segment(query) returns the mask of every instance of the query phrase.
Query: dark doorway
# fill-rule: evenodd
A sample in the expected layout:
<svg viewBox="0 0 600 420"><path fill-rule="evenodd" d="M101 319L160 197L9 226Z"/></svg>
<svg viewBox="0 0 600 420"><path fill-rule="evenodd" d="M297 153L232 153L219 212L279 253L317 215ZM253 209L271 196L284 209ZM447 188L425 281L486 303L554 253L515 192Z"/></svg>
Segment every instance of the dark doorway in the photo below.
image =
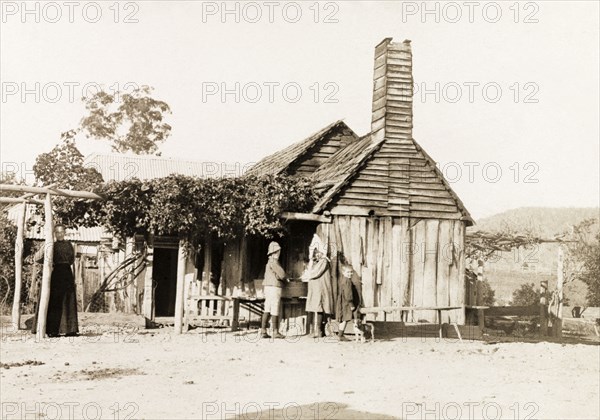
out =
<svg viewBox="0 0 600 420"><path fill-rule="evenodd" d="M175 308L176 285L177 279L177 258L178 250L167 248L154 248L153 270L152 274L155 286L155 316L160 317L167 317L174 316Z"/></svg>

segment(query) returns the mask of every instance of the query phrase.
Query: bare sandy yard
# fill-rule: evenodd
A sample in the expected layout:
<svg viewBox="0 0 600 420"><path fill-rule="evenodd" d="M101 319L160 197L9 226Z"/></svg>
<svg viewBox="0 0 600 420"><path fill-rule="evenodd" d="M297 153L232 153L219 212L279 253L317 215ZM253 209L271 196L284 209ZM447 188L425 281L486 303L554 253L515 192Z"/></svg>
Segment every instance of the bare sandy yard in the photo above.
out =
<svg viewBox="0 0 600 420"><path fill-rule="evenodd" d="M258 340L256 332L232 333L197 329L181 336L171 335L171 329L141 330L106 326L83 329L88 335L75 338L48 339L38 343L27 331L5 331L2 336L0 383L3 419L95 418L120 419L223 418L238 417L252 419L295 418L404 418L409 419L550 418L599 419L600 347L596 345L541 343L521 343L487 344L483 342L410 338L385 339L370 343L338 342L330 337L320 341L302 337L279 340Z"/></svg>

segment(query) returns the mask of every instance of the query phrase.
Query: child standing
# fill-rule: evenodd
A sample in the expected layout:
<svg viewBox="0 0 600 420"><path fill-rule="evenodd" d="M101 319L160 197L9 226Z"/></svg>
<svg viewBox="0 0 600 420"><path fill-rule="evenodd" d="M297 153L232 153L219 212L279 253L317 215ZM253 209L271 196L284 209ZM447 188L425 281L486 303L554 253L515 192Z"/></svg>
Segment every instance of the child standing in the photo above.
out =
<svg viewBox="0 0 600 420"><path fill-rule="evenodd" d="M340 341L349 341L343 336L347 321L360 320L360 307L362 304L362 295L361 291L362 287L357 277L353 275L354 271L350 265L344 265L341 271L342 275L340 278L338 287L339 293L336 312L339 325L338 337Z"/></svg>
<svg viewBox="0 0 600 420"><path fill-rule="evenodd" d="M265 268L264 285L265 302L261 325L261 338L272 338L267 333L267 325L270 317L272 316L272 320L273 338L283 338L283 335L279 333L279 310L281 301L282 289L283 284L286 279L286 273L279 263L279 259L281 251L280 245L276 242L270 242L268 249L268 261Z"/></svg>

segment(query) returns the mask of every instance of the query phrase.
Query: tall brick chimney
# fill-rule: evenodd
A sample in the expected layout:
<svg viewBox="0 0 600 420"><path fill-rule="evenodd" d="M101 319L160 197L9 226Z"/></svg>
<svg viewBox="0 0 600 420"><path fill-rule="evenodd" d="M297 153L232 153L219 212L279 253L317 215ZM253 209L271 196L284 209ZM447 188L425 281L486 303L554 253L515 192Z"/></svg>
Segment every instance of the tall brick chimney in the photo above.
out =
<svg viewBox="0 0 600 420"><path fill-rule="evenodd" d="M371 129L373 141L378 141L384 138L401 140L412 138L413 96L412 54L410 40L406 40L401 43L392 42L392 38L387 38L375 47L372 123Z"/></svg>

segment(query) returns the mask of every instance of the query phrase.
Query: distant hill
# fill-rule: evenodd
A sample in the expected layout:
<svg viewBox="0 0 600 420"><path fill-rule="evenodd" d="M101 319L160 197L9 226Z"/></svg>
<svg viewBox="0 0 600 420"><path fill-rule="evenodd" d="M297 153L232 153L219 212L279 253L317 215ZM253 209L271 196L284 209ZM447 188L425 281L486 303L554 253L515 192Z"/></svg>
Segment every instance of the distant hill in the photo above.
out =
<svg viewBox="0 0 600 420"><path fill-rule="evenodd" d="M555 235L568 231L571 227L588 218L600 218L600 208L568 208L524 207L506 211L483 219L477 220L473 229L489 231L493 232L502 230L507 226L519 231L532 231L545 238L551 238Z"/></svg>
<svg viewBox="0 0 600 420"><path fill-rule="evenodd" d="M547 280L551 290L556 287L557 257L557 243L539 245L529 249L520 249L502 253L499 259L487 262L485 267L484 276L496 293L496 305L508 304L512 297L512 292L525 283L533 283L538 287L541 280ZM475 226L468 230L482 230L490 232L501 231L509 229L519 232L531 232L542 238L549 239L564 232L568 232L573 226L588 218L600 219L600 208L558 208L526 207L506 211L477 221ZM576 281L566 286L565 293L571 304L584 306L585 302L586 286L582 283Z"/></svg>

